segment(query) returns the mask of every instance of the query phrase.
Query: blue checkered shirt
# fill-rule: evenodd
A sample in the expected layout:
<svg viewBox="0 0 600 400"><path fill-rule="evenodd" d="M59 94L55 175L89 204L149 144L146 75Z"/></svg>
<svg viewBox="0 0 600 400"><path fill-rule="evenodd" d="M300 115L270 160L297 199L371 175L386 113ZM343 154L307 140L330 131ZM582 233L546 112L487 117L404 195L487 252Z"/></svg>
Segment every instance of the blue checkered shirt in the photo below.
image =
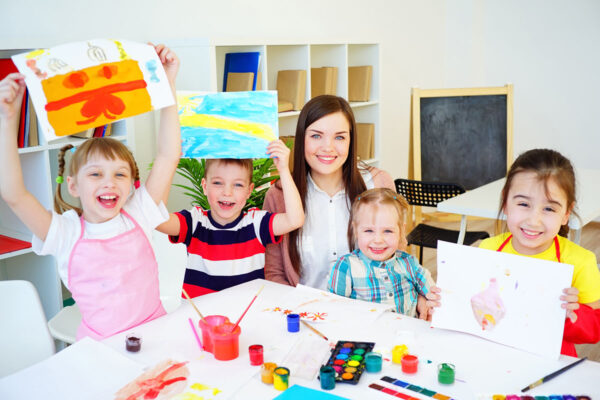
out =
<svg viewBox="0 0 600 400"><path fill-rule="evenodd" d="M328 289L334 293L351 298L380 303L393 304L397 312L414 317L416 313L417 298L418 294L425 295L429 292L430 288L435 284L428 270L419 265L418 261L412 255L398 250L394 256L385 261L377 261L369 259L358 248L352 252L339 258L330 273L328 281Z"/></svg>

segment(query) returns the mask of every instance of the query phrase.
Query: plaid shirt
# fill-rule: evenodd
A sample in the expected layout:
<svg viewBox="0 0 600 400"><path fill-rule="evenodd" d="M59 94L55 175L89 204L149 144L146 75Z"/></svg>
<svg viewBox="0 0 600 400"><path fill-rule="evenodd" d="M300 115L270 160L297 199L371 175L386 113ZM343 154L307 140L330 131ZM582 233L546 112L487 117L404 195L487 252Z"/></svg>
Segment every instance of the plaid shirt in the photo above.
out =
<svg viewBox="0 0 600 400"><path fill-rule="evenodd" d="M416 316L417 294L426 295L434 283L428 270L424 269L412 255L399 251L391 258L385 261L377 261L369 259L357 248L351 253L340 257L330 272L328 283L328 288L331 292L351 298L380 303L394 304L397 312L411 316Z"/></svg>

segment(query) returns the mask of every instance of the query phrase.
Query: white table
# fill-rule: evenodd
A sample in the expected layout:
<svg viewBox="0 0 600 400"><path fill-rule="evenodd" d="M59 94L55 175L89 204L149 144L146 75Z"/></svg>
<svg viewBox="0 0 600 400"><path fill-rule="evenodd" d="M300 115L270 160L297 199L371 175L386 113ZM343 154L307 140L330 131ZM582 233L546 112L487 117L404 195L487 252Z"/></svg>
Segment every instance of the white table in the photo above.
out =
<svg viewBox="0 0 600 400"><path fill-rule="evenodd" d="M399 365L384 360L383 369L380 373L364 373L356 386L338 383L332 393L336 395L353 399L390 399L394 397L367 387L372 383L381 384L380 378L385 375L415 384L461 400L489 398L495 393L518 393L521 388L575 360L562 355L559 360L547 359L478 338L467 334L431 328L428 322L388 312L384 313L373 323L360 323L349 311L346 323L319 322L313 324L332 341L345 340L376 342L376 348L384 353L384 358L391 359L390 350L394 345L407 344L411 352L420 358L419 371L413 375L403 374ZM282 393L260 381L260 367L249 366L248 346L252 344L264 344L266 361L281 362L300 335L315 335L303 326L299 333L287 333L284 315L265 311L289 297L294 288L260 280L256 280L236 287L194 299L195 303L204 315L219 314L228 316L235 321L259 288L265 283L264 289L240 324L242 328L239 357L231 361L216 361L212 354L200 351L190 329L188 319L199 320L191 306L185 301L176 311L134 329L144 340L140 353L128 353L125 349L125 332L106 339L103 343L129 359L143 365L152 366L168 357L181 362L189 360L190 377L187 392L194 392L189 386L196 383L217 387L223 392L204 399L271 399ZM586 361L566 373L530 391L531 395L574 394L600 395L600 363ZM457 382L447 387L437 383L437 365L443 362L453 363L456 367ZM298 379L292 375L289 385L298 384L320 390L319 381ZM415 398L431 400L431 398L407 391ZM0 379L0 394L3 385Z"/></svg>
<svg viewBox="0 0 600 400"><path fill-rule="evenodd" d="M504 187L505 177L439 203L436 210L456 214L462 214L459 238L457 243L462 244L467 227L467 216L472 216L496 219L498 215L502 187ZM576 169L577 199L575 210L579 216L579 218L572 214L569 223L569 227L574 230L573 240L579 244L583 226L600 216L600 170L586 169ZM501 218L506 219L502 213Z"/></svg>

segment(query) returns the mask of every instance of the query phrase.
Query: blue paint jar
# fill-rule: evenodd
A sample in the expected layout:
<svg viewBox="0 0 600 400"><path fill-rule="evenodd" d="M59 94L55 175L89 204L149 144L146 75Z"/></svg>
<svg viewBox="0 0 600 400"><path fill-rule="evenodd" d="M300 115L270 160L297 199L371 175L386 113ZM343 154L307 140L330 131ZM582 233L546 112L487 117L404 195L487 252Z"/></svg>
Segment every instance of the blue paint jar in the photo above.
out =
<svg viewBox="0 0 600 400"><path fill-rule="evenodd" d="M368 352L370 353L366 353L365 358L366 370L373 373L380 372L382 368L382 356L380 353L374 352Z"/></svg>
<svg viewBox="0 0 600 400"><path fill-rule="evenodd" d="M335 388L335 377L336 373L334 369L330 366L322 366L320 369L320 381L321 389L326 390L331 390Z"/></svg>
<svg viewBox="0 0 600 400"><path fill-rule="evenodd" d="M287 317L287 326L288 332L298 332L300 328L300 316L297 314L288 314Z"/></svg>

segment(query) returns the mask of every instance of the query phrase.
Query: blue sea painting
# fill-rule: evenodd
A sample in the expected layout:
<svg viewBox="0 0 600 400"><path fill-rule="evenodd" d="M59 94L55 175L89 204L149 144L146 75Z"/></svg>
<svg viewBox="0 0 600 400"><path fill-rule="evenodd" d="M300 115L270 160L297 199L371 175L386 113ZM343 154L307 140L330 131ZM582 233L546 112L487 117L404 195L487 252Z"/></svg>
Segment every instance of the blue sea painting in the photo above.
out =
<svg viewBox="0 0 600 400"><path fill-rule="evenodd" d="M183 158L267 158L266 149L268 143L278 138L277 91L250 91L248 92L177 92L178 107L181 129Z"/></svg>

